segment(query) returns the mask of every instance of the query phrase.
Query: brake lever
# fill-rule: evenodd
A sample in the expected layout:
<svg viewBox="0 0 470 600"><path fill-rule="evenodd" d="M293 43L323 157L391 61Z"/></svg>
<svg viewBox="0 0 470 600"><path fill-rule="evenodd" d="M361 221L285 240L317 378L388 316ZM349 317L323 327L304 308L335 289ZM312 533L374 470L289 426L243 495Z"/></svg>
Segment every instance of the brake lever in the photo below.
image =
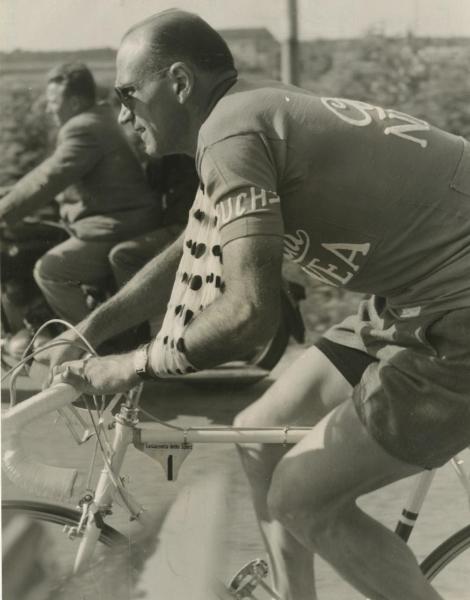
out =
<svg viewBox="0 0 470 600"><path fill-rule="evenodd" d="M86 422L82 417L77 409L73 406L67 406L56 411L60 414L76 443L80 445L88 441L96 433L88 427Z"/></svg>

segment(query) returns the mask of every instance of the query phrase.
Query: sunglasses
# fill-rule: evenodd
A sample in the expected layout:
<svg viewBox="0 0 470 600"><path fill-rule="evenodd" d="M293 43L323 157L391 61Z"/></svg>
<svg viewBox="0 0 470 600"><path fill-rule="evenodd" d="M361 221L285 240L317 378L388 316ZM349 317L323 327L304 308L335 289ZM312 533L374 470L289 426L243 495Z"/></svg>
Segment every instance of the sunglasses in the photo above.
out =
<svg viewBox="0 0 470 600"><path fill-rule="evenodd" d="M129 84L124 86L116 86L114 89L120 103L131 111L131 105L134 93L136 92L136 88L134 84Z"/></svg>
<svg viewBox="0 0 470 600"><path fill-rule="evenodd" d="M145 79L141 79L122 86L118 86L114 87L114 90L120 103L124 106L131 111L133 110L133 100L135 99L134 95L137 90L139 86ZM168 71L170 69L167 67L153 73L152 76L155 76Z"/></svg>

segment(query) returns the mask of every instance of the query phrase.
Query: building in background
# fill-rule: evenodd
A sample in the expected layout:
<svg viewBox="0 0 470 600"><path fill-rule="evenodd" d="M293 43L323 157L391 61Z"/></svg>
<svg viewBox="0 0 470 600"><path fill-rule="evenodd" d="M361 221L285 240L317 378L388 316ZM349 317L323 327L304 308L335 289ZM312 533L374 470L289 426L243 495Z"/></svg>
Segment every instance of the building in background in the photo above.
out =
<svg viewBox="0 0 470 600"><path fill-rule="evenodd" d="M227 43L235 58L236 64L242 74L260 74L269 78L278 78L280 71L280 44L272 34L265 28L243 28L239 29L220 30L220 33Z"/></svg>

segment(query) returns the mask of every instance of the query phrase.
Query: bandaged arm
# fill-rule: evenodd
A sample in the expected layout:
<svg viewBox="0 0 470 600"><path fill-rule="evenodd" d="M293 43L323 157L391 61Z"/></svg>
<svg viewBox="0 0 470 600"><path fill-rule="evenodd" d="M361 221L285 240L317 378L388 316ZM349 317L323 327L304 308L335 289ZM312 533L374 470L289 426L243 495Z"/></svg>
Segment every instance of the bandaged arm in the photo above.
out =
<svg viewBox="0 0 470 600"><path fill-rule="evenodd" d="M275 333L279 321L282 254L282 237L267 235L257 235L231 240L224 248L224 274L225 292L193 320L185 330L184 339L184 351L188 361L198 369L209 368L216 365L245 356L255 347L269 341ZM158 348L155 344L151 349L149 359L151 369L158 373L159 359Z"/></svg>

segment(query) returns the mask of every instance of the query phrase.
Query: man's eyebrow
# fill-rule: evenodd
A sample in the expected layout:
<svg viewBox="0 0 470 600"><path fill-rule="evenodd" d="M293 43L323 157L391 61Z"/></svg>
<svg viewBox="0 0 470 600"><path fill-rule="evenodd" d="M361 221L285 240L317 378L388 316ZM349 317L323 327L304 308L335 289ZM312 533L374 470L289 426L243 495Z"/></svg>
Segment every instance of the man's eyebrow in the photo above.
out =
<svg viewBox="0 0 470 600"><path fill-rule="evenodd" d="M125 88L135 87L135 84L136 82L123 83L123 84L116 82L115 83L115 87L118 87L122 89Z"/></svg>

